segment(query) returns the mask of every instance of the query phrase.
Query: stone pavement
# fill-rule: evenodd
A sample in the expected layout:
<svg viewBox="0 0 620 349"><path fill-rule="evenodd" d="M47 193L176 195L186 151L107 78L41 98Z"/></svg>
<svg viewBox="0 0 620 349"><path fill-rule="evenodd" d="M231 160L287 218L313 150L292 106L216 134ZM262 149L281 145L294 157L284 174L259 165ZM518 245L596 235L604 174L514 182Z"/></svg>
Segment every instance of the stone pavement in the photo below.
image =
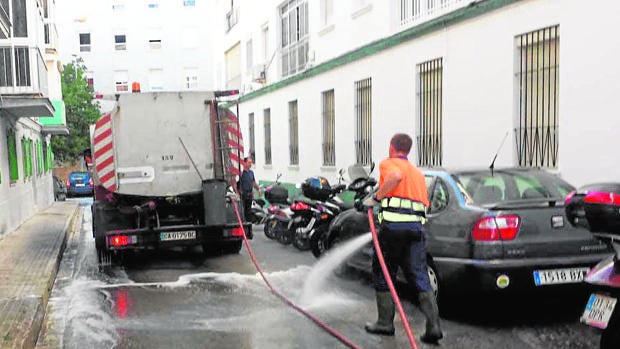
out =
<svg viewBox="0 0 620 349"><path fill-rule="evenodd" d="M36 214L17 229L0 240L0 348L34 348L44 316L49 295L55 279L59 264L66 242L67 233L79 228L78 221L79 211L78 202L56 202L49 207Z"/></svg>

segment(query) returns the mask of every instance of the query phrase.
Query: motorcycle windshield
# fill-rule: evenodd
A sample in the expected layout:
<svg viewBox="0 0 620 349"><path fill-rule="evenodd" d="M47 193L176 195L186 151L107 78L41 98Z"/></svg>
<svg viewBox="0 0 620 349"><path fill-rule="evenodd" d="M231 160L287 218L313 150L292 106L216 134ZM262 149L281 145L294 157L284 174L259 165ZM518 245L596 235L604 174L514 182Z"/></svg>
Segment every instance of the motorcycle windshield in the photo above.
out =
<svg viewBox="0 0 620 349"><path fill-rule="evenodd" d="M365 168L360 164L356 164L351 166L348 168L348 174L351 182L352 182L359 178L367 178L369 175Z"/></svg>

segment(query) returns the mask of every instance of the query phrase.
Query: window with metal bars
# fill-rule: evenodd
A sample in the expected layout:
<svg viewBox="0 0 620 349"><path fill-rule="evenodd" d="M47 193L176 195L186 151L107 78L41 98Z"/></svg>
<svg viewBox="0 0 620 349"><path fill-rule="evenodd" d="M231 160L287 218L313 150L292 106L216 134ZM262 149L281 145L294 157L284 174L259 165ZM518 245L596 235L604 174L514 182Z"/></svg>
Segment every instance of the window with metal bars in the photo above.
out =
<svg viewBox="0 0 620 349"><path fill-rule="evenodd" d="M515 43L517 51L515 92L517 103L518 124L515 128L515 135L518 166L527 167L535 167L558 168L558 141L559 55L559 26L558 25L515 36Z"/></svg>
<svg viewBox="0 0 620 349"><path fill-rule="evenodd" d="M299 165L299 161L298 124L298 105L296 100L289 102L289 145L290 165Z"/></svg>
<svg viewBox="0 0 620 349"><path fill-rule="evenodd" d="M19 179L18 165L17 158L17 145L15 133L14 129L8 129L7 132L8 154L10 178L10 182L13 183Z"/></svg>
<svg viewBox="0 0 620 349"><path fill-rule="evenodd" d="M254 113L250 113L249 116L249 144L250 150L249 155L252 159L254 163L255 161L255 126Z"/></svg>
<svg viewBox="0 0 620 349"><path fill-rule="evenodd" d="M366 79L355 82L356 97L355 104L356 117L355 144L356 162L365 165L370 165L372 161L372 87L371 78Z"/></svg>
<svg viewBox="0 0 620 349"><path fill-rule="evenodd" d="M335 108L334 89L322 92L322 140L323 166L335 166Z"/></svg>
<svg viewBox="0 0 620 349"><path fill-rule="evenodd" d="M264 109L263 114L264 112L264 133L265 145L264 143L265 149L265 165L272 165L271 142L271 120L270 109Z"/></svg>
<svg viewBox="0 0 620 349"><path fill-rule="evenodd" d="M442 58L438 58L417 65L417 95L418 101L417 106L418 118L416 139L417 149L417 162L418 166L432 167L442 165L442 79L443 75Z"/></svg>

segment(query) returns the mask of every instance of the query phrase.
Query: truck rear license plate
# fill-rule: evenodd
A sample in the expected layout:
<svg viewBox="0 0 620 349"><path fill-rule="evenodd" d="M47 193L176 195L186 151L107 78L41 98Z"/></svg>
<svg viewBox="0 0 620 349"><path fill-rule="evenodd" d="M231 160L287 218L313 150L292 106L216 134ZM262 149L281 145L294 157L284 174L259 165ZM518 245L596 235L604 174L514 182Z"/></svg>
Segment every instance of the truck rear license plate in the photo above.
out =
<svg viewBox="0 0 620 349"><path fill-rule="evenodd" d="M555 284L578 283L582 281L589 270L586 266L585 268L575 268L557 269L541 270L537 270L533 272L534 281L536 286Z"/></svg>
<svg viewBox="0 0 620 349"><path fill-rule="evenodd" d="M189 240L196 239L196 231L179 231L177 232L161 232L160 235L160 241L166 241L185 240Z"/></svg>
<svg viewBox="0 0 620 349"><path fill-rule="evenodd" d="M591 294L581 318L582 322L590 326L602 329L606 328L613 313L617 300L616 298L611 297L599 294Z"/></svg>

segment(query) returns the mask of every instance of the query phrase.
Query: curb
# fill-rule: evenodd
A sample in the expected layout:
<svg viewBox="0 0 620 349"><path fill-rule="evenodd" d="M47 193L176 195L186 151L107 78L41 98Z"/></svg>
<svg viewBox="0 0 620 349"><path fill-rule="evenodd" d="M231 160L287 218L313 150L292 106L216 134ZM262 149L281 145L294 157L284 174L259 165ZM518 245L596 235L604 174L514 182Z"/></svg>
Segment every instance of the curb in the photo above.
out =
<svg viewBox="0 0 620 349"><path fill-rule="evenodd" d="M79 228L78 224L81 221L77 218L81 217L79 204L75 206L74 211L70 218L67 220L63 229L63 239L58 254L55 259L52 271L46 287L45 291L42 295L36 311L31 323L29 330L21 344L21 348L33 348L35 347L40 336L46 314L47 306L50 296L59 268L61 260L67 244L69 233L73 234Z"/></svg>

